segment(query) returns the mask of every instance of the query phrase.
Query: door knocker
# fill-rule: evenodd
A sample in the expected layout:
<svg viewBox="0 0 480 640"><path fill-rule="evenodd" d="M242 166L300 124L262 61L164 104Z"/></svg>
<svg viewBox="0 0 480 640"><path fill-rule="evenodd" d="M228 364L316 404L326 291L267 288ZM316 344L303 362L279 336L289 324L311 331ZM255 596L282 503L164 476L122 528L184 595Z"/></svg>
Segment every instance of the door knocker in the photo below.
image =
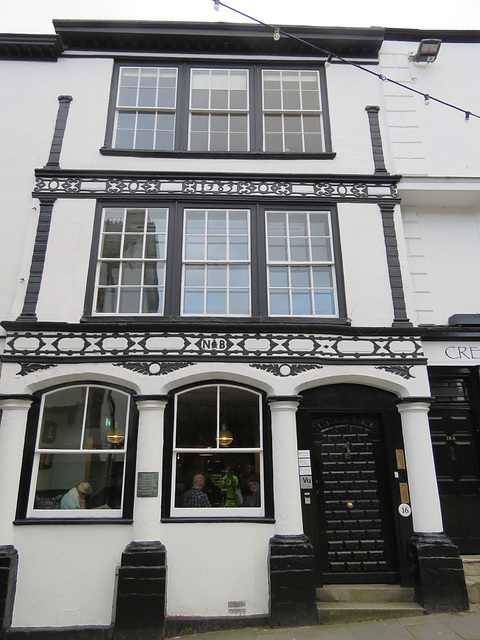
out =
<svg viewBox="0 0 480 640"><path fill-rule="evenodd" d="M346 460L350 460L351 456L351 443L349 442L347 442L345 446L344 459Z"/></svg>

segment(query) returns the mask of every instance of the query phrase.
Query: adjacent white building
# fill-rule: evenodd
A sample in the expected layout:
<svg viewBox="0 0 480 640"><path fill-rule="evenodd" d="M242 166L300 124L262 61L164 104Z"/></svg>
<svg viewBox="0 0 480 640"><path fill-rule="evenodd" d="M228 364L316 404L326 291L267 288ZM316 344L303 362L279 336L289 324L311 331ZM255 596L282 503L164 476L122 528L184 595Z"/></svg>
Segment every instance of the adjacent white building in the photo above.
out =
<svg viewBox="0 0 480 640"><path fill-rule="evenodd" d="M315 587L328 584L389 583L415 587L416 598L426 611L465 609L468 603L460 554L480 553L479 435L480 295L478 291L480 223L478 139L480 90L473 80L480 52L479 32L290 27L277 42L267 28L256 25L55 21L56 36L0 36L0 77L5 90L2 101L0 304L2 364L0 382L0 554L4 575L2 622L13 638L17 628L95 627L100 635L113 626L117 638L208 623L268 621L274 626L315 622ZM435 63L414 62L419 42L429 37L443 41Z"/></svg>

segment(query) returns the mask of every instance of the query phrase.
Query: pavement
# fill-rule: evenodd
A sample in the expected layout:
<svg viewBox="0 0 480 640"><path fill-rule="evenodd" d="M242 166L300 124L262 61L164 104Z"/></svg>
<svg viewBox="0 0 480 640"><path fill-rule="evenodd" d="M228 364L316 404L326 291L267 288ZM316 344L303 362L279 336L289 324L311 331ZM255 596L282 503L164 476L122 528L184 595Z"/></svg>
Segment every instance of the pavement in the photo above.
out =
<svg viewBox="0 0 480 640"><path fill-rule="evenodd" d="M181 636L181 640L193 639L198 640L480 640L480 604L470 605L470 611L459 613L448 613L424 615L416 617L406 617L393 620L315 626L281 629L275 629L256 627L226 631L227 630ZM173 640L179 636L169 636L168 640Z"/></svg>

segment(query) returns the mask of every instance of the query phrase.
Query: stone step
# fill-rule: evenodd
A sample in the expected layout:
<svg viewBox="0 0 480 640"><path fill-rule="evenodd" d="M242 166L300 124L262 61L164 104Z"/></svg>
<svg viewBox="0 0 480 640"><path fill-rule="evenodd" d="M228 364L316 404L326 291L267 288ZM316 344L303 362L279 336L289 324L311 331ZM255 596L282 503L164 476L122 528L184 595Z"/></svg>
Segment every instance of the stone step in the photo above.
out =
<svg viewBox="0 0 480 640"><path fill-rule="evenodd" d="M463 565L466 576L476 577L480 579L480 556L476 555L469 556L462 556Z"/></svg>
<svg viewBox="0 0 480 640"><path fill-rule="evenodd" d="M480 579L475 580L474 578L467 576L465 578L468 596L470 604L480 604Z"/></svg>
<svg viewBox="0 0 480 640"><path fill-rule="evenodd" d="M317 589L317 601L326 602L367 603L379 603L384 602L388 603L413 602L414 596L413 589L409 588L403 588L397 585L385 584L365 584L355 585L328 585Z"/></svg>
<svg viewBox="0 0 480 640"><path fill-rule="evenodd" d="M374 620L388 620L386 619L420 616L424 614L423 608L417 604L410 602L379 602L375 603L371 602L366 603L340 602L317 602L317 608L319 624L342 624Z"/></svg>

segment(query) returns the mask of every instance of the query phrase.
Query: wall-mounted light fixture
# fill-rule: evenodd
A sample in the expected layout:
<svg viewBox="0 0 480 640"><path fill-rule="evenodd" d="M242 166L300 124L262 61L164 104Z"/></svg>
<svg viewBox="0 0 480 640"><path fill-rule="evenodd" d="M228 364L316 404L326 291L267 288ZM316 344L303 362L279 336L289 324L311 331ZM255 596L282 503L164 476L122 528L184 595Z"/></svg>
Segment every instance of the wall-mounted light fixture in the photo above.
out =
<svg viewBox="0 0 480 640"><path fill-rule="evenodd" d="M436 59L438 55L442 41L438 39L423 39L419 44L418 48L416 53L411 53L409 57L415 62L419 63L422 62L429 63L433 63Z"/></svg>

